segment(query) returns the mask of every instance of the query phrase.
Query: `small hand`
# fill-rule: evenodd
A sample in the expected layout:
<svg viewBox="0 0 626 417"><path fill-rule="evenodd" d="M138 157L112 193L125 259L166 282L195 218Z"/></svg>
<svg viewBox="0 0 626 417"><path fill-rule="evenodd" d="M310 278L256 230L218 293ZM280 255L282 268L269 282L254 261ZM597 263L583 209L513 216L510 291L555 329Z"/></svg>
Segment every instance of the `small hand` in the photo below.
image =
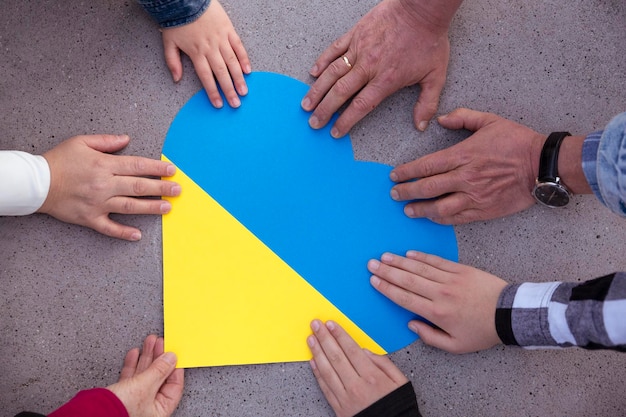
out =
<svg viewBox="0 0 626 417"><path fill-rule="evenodd" d="M314 110L308 122L315 129L326 126L332 116L343 104L352 99L331 130L331 135L337 138L346 134L360 120L371 111L385 98L401 88L419 83L421 87L421 93L414 109L414 121L417 128L423 131L438 108L439 96L444 85L449 57L448 22L439 24L425 17L400 0L383 0L361 19L352 29L337 40L322 53L311 70L311 75L318 78L302 101L302 107L308 111ZM344 55L351 67L343 60Z"/></svg>
<svg viewBox="0 0 626 417"><path fill-rule="evenodd" d="M410 217L425 217L442 224L459 224L502 217L527 209L536 203L531 193L537 176L540 152L546 137L526 127L493 114L464 109L459 109L438 118L438 122L444 127L450 129L467 129L475 133L463 142L397 167L390 174L391 180L400 183L392 188L391 195L394 200L402 201L426 199L407 204L404 213Z"/></svg>
<svg viewBox="0 0 626 417"><path fill-rule="evenodd" d="M180 186L173 182L147 178L145 176L167 177L175 174L175 168L172 164L143 157L113 155L107 154L123 149L130 140L128 136L98 135L72 137L44 154L50 168L51 180L49 193L39 212L48 214L62 221L89 227L108 236L134 241L141 239L141 232L136 228L119 224L110 219L109 213L134 214L163 214L170 211L171 205L168 201L136 197L157 196L175 196L180 194Z"/></svg>
<svg viewBox="0 0 626 417"><path fill-rule="evenodd" d="M351 417L406 383L408 380L398 368L385 356L379 356L359 347L355 341L335 322L329 321L325 324L318 320L314 320L310 325L314 333L306 340L313 355L310 365L324 395L338 417Z"/></svg>
<svg viewBox="0 0 626 417"><path fill-rule="evenodd" d="M368 269L373 275L370 280L373 287L397 304L423 317L441 329L436 329L419 320L409 321L409 328L418 334L426 344L454 353L464 353L487 349L501 342L495 329L495 312L499 296L507 283L500 278L472 267L449 261L436 256L413 251L408 251L405 257L384 253L380 260L369 260Z"/></svg>
<svg viewBox="0 0 626 417"><path fill-rule="evenodd" d="M121 373L120 374L120 381L106 388L111 391L119 398L126 408L130 417L170 417L182 399L184 380L184 369L175 369L176 357L172 352L163 353L164 347L162 338L158 338L154 335L150 335L145 339L141 355L136 347L127 353Z"/></svg>
<svg viewBox="0 0 626 417"><path fill-rule="evenodd" d="M248 91L244 78L243 73L249 74L251 70L250 62L246 51L226 12L217 0L212 0L206 11L195 21L186 25L162 30L165 57L167 65L176 83L182 78L182 65L180 57L180 49L189 56L212 104L219 109L223 106L222 98L217 88L216 79L231 107L240 107L240 96L246 95Z"/></svg>

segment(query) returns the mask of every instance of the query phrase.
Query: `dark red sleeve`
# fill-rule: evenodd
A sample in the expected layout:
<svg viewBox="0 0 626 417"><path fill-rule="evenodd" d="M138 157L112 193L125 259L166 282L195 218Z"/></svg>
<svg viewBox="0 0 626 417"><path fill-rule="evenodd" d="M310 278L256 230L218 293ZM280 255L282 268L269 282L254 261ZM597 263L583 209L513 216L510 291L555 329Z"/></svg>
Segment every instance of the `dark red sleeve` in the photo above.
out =
<svg viewBox="0 0 626 417"><path fill-rule="evenodd" d="M81 391L68 402L47 416L49 417L129 417L127 410L123 404L114 393L104 388L95 388L93 389Z"/></svg>

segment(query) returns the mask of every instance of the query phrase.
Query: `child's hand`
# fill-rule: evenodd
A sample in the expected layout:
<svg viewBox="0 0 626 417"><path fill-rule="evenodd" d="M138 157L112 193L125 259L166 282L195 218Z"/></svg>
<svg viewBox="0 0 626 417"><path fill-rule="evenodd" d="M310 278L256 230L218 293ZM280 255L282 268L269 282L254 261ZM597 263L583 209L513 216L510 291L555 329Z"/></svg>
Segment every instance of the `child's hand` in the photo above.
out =
<svg viewBox="0 0 626 417"><path fill-rule="evenodd" d="M216 79L231 107L239 107L240 103L239 95L247 95L247 88L243 75L251 72L251 67L247 53L228 16L218 0L212 0L209 6L202 16L195 21L186 25L162 30L165 59L175 82L181 81L182 73L182 65L180 57L180 49L189 56L212 104L219 109L223 106L223 102L214 79Z"/></svg>

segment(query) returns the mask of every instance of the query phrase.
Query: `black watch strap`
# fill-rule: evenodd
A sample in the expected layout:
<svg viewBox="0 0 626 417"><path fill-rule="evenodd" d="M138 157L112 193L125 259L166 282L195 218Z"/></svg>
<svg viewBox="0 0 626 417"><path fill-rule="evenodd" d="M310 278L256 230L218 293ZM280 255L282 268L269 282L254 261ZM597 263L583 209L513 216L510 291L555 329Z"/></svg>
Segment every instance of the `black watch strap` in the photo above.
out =
<svg viewBox="0 0 626 417"><path fill-rule="evenodd" d="M562 142L566 137L572 135L568 132L553 132L548 137L543 146L539 163L538 178L538 182L555 182L558 175L558 162L559 150Z"/></svg>

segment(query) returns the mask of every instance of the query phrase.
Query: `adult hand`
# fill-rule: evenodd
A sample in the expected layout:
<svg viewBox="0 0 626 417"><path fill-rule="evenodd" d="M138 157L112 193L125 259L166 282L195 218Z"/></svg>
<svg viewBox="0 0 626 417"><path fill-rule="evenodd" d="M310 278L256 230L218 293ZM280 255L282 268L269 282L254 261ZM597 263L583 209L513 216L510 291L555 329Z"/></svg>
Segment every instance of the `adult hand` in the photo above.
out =
<svg viewBox="0 0 626 417"><path fill-rule="evenodd" d="M501 342L495 329L495 314L498 298L507 283L498 277L474 268L446 260L436 256L409 250L405 257L384 253L380 261L372 259L368 263L368 269L373 275L370 280L372 286L395 303L423 317L440 328L438 330L419 320L413 320L408 323L409 328L420 336L425 343L452 353L465 353L487 349Z"/></svg>
<svg viewBox="0 0 626 417"><path fill-rule="evenodd" d="M72 137L44 154L50 168L51 181L48 195L39 212L48 214L62 221L89 227L108 236L134 241L141 239L141 232L136 228L120 224L110 219L109 213L134 214L163 214L170 211L171 205L168 201L152 199L138 198L148 196L175 196L181 193L180 186L174 182L147 178L143 176L168 177L175 173L174 165L162 161L134 156L109 155L108 153L119 151L129 143L129 136L99 135Z"/></svg>
<svg viewBox="0 0 626 417"><path fill-rule="evenodd" d="M177 358L172 352L164 353L163 339L151 334L145 339L141 355L136 347L127 353L120 375L120 380L107 388L119 398L126 408L130 417L170 417L182 398L184 381L184 369L175 369Z"/></svg>
<svg viewBox="0 0 626 417"><path fill-rule="evenodd" d="M355 341L335 322L329 321L325 324L318 320L314 320L311 325L314 334L308 337L307 343L313 355L310 365L324 395L338 417L348 417L353 416L409 381L401 372L386 356L379 356L359 347Z"/></svg>
<svg viewBox="0 0 626 417"><path fill-rule="evenodd" d="M251 73L251 65L247 53L226 12L217 0L212 0L206 11L194 22L178 27L162 29L165 59L175 82L179 81L182 76L182 65L180 57L180 49L189 56L212 104L219 109L224 105L215 81L216 79L231 107L240 107L240 101L239 96L247 95L248 90L242 73Z"/></svg>
<svg viewBox="0 0 626 417"><path fill-rule="evenodd" d="M405 206L404 213L410 217L425 217L442 224L459 224L505 216L527 209L535 203L532 193L538 171L539 157L546 137L526 127L493 114L464 109L458 109L437 119L441 126L450 129L467 129L475 133L463 142L397 167L390 174L391 180L400 183L392 188L391 197L398 201L422 199L427 200L411 202Z"/></svg>
<svg viewBox="0 0 626 417"><path fill-rule="evenodd" d="M317 129L326 125L332 116L340 107L354 96L331 130L331 135L336 138L343 136L360 120L372 110L385 98L401 88L419 83L421 92L413 111L415 127L423 131L437 110L440 92L444 86L449 56L448 26L461 1L455 0L433 4L427 1L383 0L362 18L352 29L337 40L320 55L310 72L313 77L319 77L302 100L302 106L306 111L314 110L309 120L310 126Z"/></svg>

